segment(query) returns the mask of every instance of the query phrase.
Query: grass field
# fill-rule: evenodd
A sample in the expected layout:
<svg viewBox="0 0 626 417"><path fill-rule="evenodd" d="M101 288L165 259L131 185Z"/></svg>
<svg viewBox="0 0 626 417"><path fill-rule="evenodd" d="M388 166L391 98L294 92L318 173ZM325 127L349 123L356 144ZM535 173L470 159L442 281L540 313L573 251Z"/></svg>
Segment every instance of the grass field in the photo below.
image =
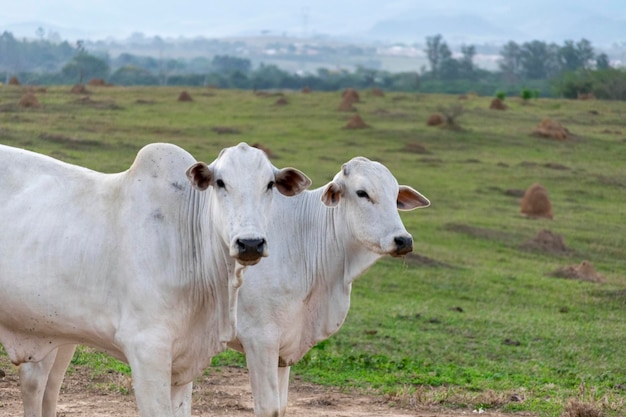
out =
<svg viewBox="0 0 626 417"><path fill-rule="evenodd" d="M398 94L377 97L363 90L357 111L370 127L357 130L343 129L352 113L337 112L341 93L285 93L288 105L275 106L276 95L257 96L247 91L189 89L193 102L177 102L181 88L145 88L91 87L88 95L71 94L67 85L35 93L41 107L24 108L17 105L25 90L19 87L0 86L0 143L25 148L104 172L125 171L142 145L152 142L174 142L191 152L198 160L213 161L220 149L243 141L268 146L276 167L295 166L310 175L316 188L326 184L347 160L359 154L383 162L401 183L413 186L432 201L431 208L401 214L407 228L414 236L416 258L381 260L354 284L351 310L340 332L314 348L292 372L316 383L380 392L402 405L438 405L454 408L496 408L503 411L530 411L542 416L560 416L569 401L576 399L610 416L626 415L626 102L537 99L527 103L508 97L506 111L489 110L489 97ZM519 192L537 181L548 189L555 219L530 219L520 215ZM605 280L601 283L552 277L551 271L588 260ZM95 372L111 369L127 372L129 368L83 348L76 356L73 366L92 366ZM563 142L531 135L533 128L545 117L561 122L573 135ZM557 252L524 247L543 229L562 236L568 250ZM429 114L457 105L463 108L455 129L426 126ZM240 353L226 352L215 358L215 366L245 363Z"/></svg>

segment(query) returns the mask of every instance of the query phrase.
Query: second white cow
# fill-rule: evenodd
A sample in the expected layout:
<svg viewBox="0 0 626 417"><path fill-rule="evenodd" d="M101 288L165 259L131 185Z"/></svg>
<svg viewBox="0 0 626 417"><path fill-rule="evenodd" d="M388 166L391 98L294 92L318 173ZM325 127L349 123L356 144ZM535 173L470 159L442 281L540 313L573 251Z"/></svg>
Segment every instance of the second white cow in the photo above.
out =
<svg viewBox="0 0 626 417"><path fill-rule="evenodd" d="M271 256L248 269L245 283L239 294L237 340L228 345L245 352L254 401L255 414L259 417L282 417L286 413L290 366L298 361L315 345L339 330L349 311L352 282L384 255L401 256L412 251L413 241L402 222L397 210L410 210L431 205L429 200L411 187L399 184L392 174L384 165L362 157L357 157L344 164L340 172L324 187L305 192L291 199L276 197L271 217L272 226L268 232L273 242L277 243Z"/></svg>
<svg viewBox="0 0 626 417"><path fill-rule="evenodd" d="M311 183L305 175L293 168L276 169L262 152L243 143L225 150L209 165L197 161L183 149L170 144L153 144L142 148L129 170L115 174L104 174L13 147L0 146L0 340L13 364L21 364L20 374L26 417L54 416L59 383L76 343L93 345L130 364L139 413L143 417L164 417L183 416L191 414L191 383L235 335L237 299L243 265L253 265L266 255L269 242L266 227L275 189L286 195L295 195Z"/></svg>

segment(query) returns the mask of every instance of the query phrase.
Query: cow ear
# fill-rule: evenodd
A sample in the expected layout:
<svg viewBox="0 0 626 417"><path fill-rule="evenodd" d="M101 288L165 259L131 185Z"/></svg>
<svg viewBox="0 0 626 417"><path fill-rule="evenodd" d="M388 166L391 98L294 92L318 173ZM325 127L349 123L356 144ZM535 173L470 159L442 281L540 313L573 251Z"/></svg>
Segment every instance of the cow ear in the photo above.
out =
<svg viewBox="0 0 626 417"><path fill-rule="evenodd" d="M280 193L286 196L295 196L308 188L312 183L309 177L302 172L294 168L284 168L277 171L275 175L275 183L276 187Z"/></svg>
<svg viewBox="0 0 626 417"><path fill-rule="evenodd" d="M342 193L342 187L338 184L334 182L330 182L330 183L326 185L321 197L322 202L327 206L334 207L338 205L341 199Z"/></svg>
<svg viewBox="0 0 626 417"><path fill-rule="evenodd" d="M411 210L418 208L422 208L430 206L430 201L425 197L419 193L419 192L408 186L401 185L399 189L397 201L397 206L398 210L406 211Z"/></svg>
<svg viewBox="0 0 626 417"><path fill-rule="evenodd" d="M213 178L213 174L211 169L206 163L202 162L197 162L191 166L187 169L186 174L192 185L196 189L200 191L204 191L208 188L211 183Z"/></svg>

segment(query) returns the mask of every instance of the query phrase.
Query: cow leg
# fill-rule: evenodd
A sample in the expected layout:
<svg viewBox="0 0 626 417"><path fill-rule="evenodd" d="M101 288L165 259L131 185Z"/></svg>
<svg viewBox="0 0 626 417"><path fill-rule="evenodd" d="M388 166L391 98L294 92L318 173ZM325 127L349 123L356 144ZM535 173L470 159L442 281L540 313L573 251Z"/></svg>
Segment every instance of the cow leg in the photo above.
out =
<svg viewBox="0 0 626 417"><path fill-rule="evenodd" d="M192 393L193 383L191 382L181 386L171 386L171 399L175 417L191 417L192 405Z"/></svg>
<svg viewBox="0 0 626 417"><path fill-rule="evenodd" d="M258 417L276 417L280 415L280 406L279 389L277 368L278 358L278 346L275 347L270 344L264 344L257 341L249 346L244 346L254 402L255 415Z"/></svg>
<svg viewBox="0 0 626 417"><path fill-rule="evenodd" d="M72 359L77 345L63 345L56 349L56 357L49 373L43 399L42 417L55 417L59 393L64 377L67 368Z"/></svg>
<svg viewBox="0 0 626 417"><path fill-rule="evenodd" d="M278 367L278 381L280 404L280 408L279 417L284 417L286 413L287 406L288 400L289 378L290 372L290 367Z"/></svg>
<svg viewBox="0 0 626 417"><path fill-rule="evenodd" d="M140 417L174 417L171 401L171 372L172 366L171 351L166 344L167 338L144 334L139 336L139 341L125 349L125 355L131 368L133 383L137 405Z"/></svg>
<svg viewBox="0 0 626 417"><path fill-rule="evenodd" d="M76 349L76 345L63 345L52 351L40 362L30 362L22 364L19 369L20 381L20 387L22 395L24 408L24 415L27 417L55 417L58 398L59 393L66 369L70 362Z"/></svg>
<svg viewBox="0 0 626 417"><path fill-rule="evenodd" d="M38 362L30 362L24 363L19 366L19 370L20 388L23 402L24 414L25 417L42 417L42 409L43 397L47 381L49 370L52 366L56 352L56 350L52 350L45 358Z"/></svg>

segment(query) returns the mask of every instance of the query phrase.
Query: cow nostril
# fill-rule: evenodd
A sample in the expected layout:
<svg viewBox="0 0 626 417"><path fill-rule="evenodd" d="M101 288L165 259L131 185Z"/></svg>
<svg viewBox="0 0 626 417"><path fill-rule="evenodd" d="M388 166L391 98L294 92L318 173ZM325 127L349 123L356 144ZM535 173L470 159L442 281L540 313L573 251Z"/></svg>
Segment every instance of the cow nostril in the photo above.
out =
<svg viewBox="0 0 626 417"><path fill-rule="evenodd" d="M412 251L412 238L410 237L401 236L393 238L396 245L398 253L407 253L411 251Z"/></svg>
<svg viewBox="0 0 626 417"><path fill-rule="evenodd" d="M262 254L264 251L266 243L265 239L259 239L259 243L257 244L256 249L259 254Z"/></svg>
<svg viewBox="0 0 626 417"><path fill-rule="evenodd" d="M240 254L253 255L263 254L265 249L266 241L265 239L237 239L236 243Z"/></svg>

